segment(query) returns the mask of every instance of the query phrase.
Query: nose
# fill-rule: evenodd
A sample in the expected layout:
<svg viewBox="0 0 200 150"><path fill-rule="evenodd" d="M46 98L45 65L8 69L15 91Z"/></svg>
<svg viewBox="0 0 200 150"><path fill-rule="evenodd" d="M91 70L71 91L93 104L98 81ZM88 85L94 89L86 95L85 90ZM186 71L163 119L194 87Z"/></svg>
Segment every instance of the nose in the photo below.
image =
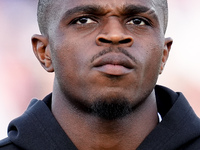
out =
<svg viewBox="0 0 200 150"><path fill-rule="evenodd" d="M116 45L121 46L130 47L132 46L134 41L132 36L127 34L126 35L125 29L118 19L116 18L112 18L106 23L101 31L96 38L96 42L98 46L105 46Z"/></svg>

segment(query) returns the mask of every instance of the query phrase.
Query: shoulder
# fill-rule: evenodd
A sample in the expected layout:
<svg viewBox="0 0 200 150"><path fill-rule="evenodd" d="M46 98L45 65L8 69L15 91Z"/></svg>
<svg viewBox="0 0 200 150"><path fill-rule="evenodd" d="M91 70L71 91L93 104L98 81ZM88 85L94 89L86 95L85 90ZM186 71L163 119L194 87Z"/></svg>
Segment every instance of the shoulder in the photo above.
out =
<svg viewBox="0 0 200 150"><path fill-rule="evenodd" d="M12 143L9 139L10 138L6 138L2 140L0 140L0 150L20 150L20 148L19 148Z"/></svg>

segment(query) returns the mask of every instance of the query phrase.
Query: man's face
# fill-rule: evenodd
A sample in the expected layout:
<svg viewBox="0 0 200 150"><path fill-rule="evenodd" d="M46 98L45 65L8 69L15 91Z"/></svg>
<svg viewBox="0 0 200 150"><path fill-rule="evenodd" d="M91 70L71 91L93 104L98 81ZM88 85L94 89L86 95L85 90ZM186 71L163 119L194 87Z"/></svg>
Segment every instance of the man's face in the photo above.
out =
<svg viewBox="0 0 200 150"><path fill-rule="evenodd" d="M134 106L146 99L151 93L156 83L158 75L161 71L168 55L168 48L170 44L165 41L164 35L162 18L163 13L156 3L150 0L65 0L56 5L57 11L56 21L50 25L49 36L49 40L52 60L55 73L55 89L65 96L66 100L89 106L98 101L109 103L122 100L127 102Z"/></svg>

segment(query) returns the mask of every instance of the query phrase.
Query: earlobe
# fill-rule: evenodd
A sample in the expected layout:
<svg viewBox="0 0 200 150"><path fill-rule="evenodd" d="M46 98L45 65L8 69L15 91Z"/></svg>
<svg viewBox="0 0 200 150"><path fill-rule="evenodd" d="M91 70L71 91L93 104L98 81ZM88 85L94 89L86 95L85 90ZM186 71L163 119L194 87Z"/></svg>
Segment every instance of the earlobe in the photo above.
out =
<svg viewBox="0 0 200 150"><path fill-rule="evenodd" d="M32 45L34 53L37 58L41 64L44 69L48 72L54 72L54 69L52 64L51 55L50 48L48 43L48 39L44 36L42 35L38 35L36 34L32 36Z"/></svg>
<svg viewBox="0 0 200 150"><path fill-rule="evenodd" d="M169 55L169 51L170 52L173 41L171 38L165 38L165 43L163 52L161 65L159 74L163 74L162 73L164 69L164 67L167 61Z"/></svg>

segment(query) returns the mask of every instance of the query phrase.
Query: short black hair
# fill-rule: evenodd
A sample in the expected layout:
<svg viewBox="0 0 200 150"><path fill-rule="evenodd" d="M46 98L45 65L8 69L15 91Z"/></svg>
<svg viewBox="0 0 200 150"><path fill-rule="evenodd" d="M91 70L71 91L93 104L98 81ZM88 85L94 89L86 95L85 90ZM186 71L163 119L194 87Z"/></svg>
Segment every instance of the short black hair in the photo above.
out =
<svg viewBox="0 0 200 150"><path fill-rule="evenodd" d="M164 34L166 32L168 24L168 1L166 0L159 0L158 5L158 7L159 5L162 10L163 14L164 28Z"/></svg>
<svg viewBox="0 0 200 150"><path fill-rule="evenodd" d="M41 34L47 35L48 33L48 28L50 20L51 15L49 14L53 13L51 11L53 10L51 10L53 6L53 0L39 0L38 4L37 13L37 19L39 27Z"/></svg>

